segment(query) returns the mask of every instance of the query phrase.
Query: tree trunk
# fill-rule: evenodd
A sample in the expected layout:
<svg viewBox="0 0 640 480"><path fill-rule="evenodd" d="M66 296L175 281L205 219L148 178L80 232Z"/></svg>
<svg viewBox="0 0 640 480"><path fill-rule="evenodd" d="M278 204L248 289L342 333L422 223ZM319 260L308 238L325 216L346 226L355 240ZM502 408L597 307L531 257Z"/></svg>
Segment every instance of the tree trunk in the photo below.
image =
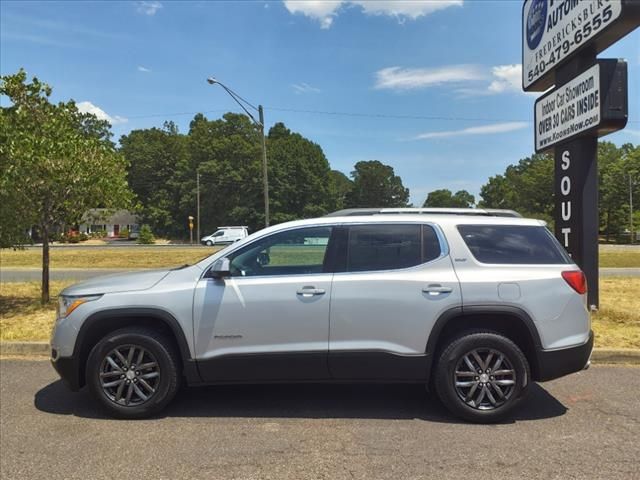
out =
<svg viewBox="0 0 640 480"><path fill-rule="evenodd" d="M49 236L48 227L43 226L42 231L42 240L43 244L42 259L42 273L41 296L41 304L44 305L48 304L50 299L49 276Z"/></svg>

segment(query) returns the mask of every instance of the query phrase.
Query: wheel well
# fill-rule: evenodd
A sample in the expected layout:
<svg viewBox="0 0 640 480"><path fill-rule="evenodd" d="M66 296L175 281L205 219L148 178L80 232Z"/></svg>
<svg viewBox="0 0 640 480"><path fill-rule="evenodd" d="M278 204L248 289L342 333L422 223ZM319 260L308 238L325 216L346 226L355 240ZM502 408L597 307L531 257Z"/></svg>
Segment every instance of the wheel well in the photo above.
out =
<svg viewBox="0 0 640 480"><path fill-rule="evenodd" d="M164 319L152 316L125 316L102 317L99 321L93 321L87 326L85 331L81 331L82 337L78 339L79 350L77 354L78 356L79 380L81 388L85 383L86 369L86 365L90 352L98 342L108 334L120 329L128 327L145 327L161 333L171 342L172 346L178 354L179 358L184 362L184 352L177 340L176 335L171 327Z"/></svg>
<svg viewBox="0 0 640 480"><path fill-rule="evenodd" d="M535 341L529 328L518 315L506 313L483 313L481 314L460 315L449 319L439 333L433 354L433 366L434 368L441 353L453 339L460 336L466 332L477 330L489 330L507 337L521 349L529 364L533 378L538 378L538 368Z"/></svg>

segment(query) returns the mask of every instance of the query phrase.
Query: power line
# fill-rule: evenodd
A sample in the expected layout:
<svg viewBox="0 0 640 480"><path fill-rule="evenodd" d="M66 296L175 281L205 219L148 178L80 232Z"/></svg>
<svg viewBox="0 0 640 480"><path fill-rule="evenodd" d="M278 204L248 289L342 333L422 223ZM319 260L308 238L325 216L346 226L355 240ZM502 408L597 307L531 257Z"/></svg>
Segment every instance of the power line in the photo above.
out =
<svg viewBox="0 0 640 480"><path fill-rule="evenodd" d="M309 114L332 116L338 116L387 119L412 120L451 121L501 122L532 121L529 119L474 117L455 116L433 115L397 114L358 112L333 111L287 108L288 107L264 106L265 110ZM189 115L227 112L230 110L221 109L216 110L185 112L180 112L161 114L138 115L128 116L126 118L131 119L135 119ZM630 120L626 123L640 123L638 120Z"/></svg>

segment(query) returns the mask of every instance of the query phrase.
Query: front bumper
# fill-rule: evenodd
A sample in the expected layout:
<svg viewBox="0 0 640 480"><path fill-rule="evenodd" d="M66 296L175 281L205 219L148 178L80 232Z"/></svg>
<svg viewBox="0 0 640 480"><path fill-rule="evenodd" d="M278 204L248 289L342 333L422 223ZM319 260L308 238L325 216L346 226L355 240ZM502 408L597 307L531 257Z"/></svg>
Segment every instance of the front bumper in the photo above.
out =
<svg viewBox="0 0 640 480"><path fill-rule="evenodd" d="M75 357L58 357L57 359L51 358L51 364L66 385L73 391L77 391L81 389L84 382L81 381L80 376L80 371L78 363Z"/></svg>
<svg viewBox="0 0 640 480"><path fill-rule="evenodd" d="M594 336L591 330L588 341L581 345L564 349L547 351L543 350L539 350L537 354L538 367L535 381L549 381L588 368L593 347Z"/></svg>

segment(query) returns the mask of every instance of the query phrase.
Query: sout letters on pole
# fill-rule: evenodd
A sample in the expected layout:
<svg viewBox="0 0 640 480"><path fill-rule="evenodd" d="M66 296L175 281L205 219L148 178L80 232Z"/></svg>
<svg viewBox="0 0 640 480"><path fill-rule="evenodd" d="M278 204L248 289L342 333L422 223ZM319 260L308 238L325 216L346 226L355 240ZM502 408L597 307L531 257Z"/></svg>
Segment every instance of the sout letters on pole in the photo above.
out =
<svg viewBox="0 0 640 480"><path fill-rule="evenodd" d="M598 286L598 195L597 137L625 128L628 119L627 63L618 59L598 60L596 55L638 27L640 23L640 0L524 0L522 14L522 83L524 91L544 91L552 87L534 103L534 135L536 152L553 152L555 160L555 234L584 272L589 284L589 305L595 307L599 305Z"/></svg>

